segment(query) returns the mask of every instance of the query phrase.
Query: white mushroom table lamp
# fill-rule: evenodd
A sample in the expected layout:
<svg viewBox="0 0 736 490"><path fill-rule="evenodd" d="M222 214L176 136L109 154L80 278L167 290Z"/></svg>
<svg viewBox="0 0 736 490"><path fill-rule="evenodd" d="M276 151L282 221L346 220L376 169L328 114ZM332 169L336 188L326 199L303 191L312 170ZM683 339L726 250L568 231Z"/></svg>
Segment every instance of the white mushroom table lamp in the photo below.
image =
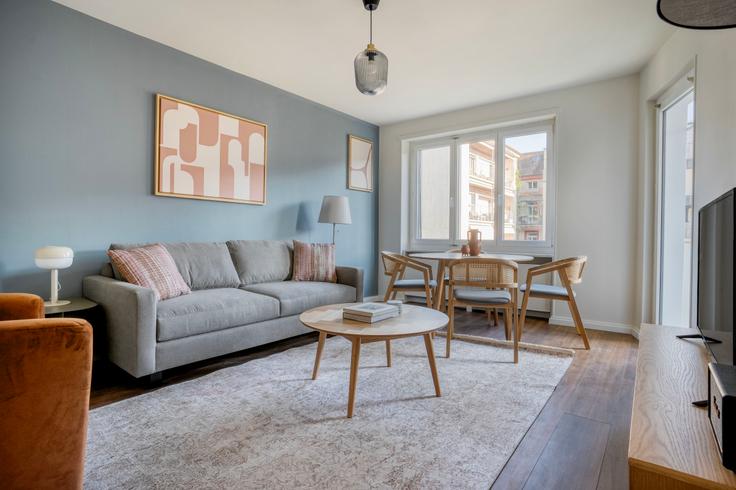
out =
<svg viewBox="0 0 736 490"><path fill-rule="evenodd" d="M38 268L51 270L51 283L50 300L45 302L45 306L59 306L69 304L71 301L58 299L58 292L60 288L60 284L58 280L58 270L67 268L72 265L74 254L71 248L59 246L46 246L35 250L35 263Z"/></svg>

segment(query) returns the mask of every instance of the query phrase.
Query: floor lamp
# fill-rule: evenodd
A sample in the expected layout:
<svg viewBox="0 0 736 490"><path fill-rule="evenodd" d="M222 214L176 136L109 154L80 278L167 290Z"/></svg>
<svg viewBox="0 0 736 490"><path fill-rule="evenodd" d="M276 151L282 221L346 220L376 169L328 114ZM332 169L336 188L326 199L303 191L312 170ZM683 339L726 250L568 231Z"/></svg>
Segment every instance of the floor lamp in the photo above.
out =
<svg viewBox="0 0 736 490"><path fill-rule="evenodd" d="M332 238L332 243L335 244L335 230L336 224L351 224L351 216L349 202L348 198L345 196L331 196L324 196L318 221L320 223L330 223L333 225Z"/></svg>

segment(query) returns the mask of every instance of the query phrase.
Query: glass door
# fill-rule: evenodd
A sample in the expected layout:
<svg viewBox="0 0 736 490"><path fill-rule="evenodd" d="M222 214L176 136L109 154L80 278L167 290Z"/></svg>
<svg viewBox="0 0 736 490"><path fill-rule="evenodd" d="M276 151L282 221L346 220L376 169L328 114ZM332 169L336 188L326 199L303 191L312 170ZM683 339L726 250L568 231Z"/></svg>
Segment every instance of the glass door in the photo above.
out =
<svg viewBox="0 0 736 490"><path fill-rule="evenodd" d="M661 104L659 112L659 176L660 180L659 205L659 253L658 322L665 325L690 327L693 259L693 178L694 108L694 90L688 83L688 88Z"/></svg>

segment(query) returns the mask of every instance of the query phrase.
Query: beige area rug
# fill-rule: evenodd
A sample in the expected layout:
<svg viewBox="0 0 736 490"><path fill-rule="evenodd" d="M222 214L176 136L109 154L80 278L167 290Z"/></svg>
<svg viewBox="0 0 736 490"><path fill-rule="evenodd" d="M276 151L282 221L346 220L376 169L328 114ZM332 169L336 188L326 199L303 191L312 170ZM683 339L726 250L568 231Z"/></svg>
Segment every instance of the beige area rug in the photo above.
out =
<svg viewBox="0 0 736 490"><path fill-rule="evenodd" d="M342 338L330 338L326 343L318 381L310 380L316 344L299 347L94 410L90 412L85 486L89 488L220 488L335 488L489 488L571 364L571 356L522 351L520 364L513 365L511 349L454 340L452 359L437 358L443 396L436 399L422 337L393 340L393 367L386 369L384 344L379 342L362 346L355 417L346 419L350 344ZM435 338L435 350L443 353L444 338Z"/></svg>

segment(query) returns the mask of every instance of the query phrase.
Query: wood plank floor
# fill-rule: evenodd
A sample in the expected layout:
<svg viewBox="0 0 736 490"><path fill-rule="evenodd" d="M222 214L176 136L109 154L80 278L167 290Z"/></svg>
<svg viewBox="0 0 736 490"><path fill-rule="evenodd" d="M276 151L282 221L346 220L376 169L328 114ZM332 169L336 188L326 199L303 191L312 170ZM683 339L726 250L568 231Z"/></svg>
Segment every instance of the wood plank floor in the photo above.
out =
<svg viewBox="0 0 736 490"><path fill-rule="evenodd" d="M638 342L628 335L589 331L591 350L587 352L573 328L548 325L546 321L528 318L523 341L576 349L576 355L571 366L535 422L525 436L493 485L494 489L540 488L542 481L545 489L628 489L627 449ZM97 407L201 376L220 369L240 364L297 346L316 342L316 333L171 370L165 372L162 382L154 386L135 380L117 368L103 362L96 363L93 373L91 408ZM503 338L503 326L489 326L484 313L456 311L456 333Z"/></svg>

